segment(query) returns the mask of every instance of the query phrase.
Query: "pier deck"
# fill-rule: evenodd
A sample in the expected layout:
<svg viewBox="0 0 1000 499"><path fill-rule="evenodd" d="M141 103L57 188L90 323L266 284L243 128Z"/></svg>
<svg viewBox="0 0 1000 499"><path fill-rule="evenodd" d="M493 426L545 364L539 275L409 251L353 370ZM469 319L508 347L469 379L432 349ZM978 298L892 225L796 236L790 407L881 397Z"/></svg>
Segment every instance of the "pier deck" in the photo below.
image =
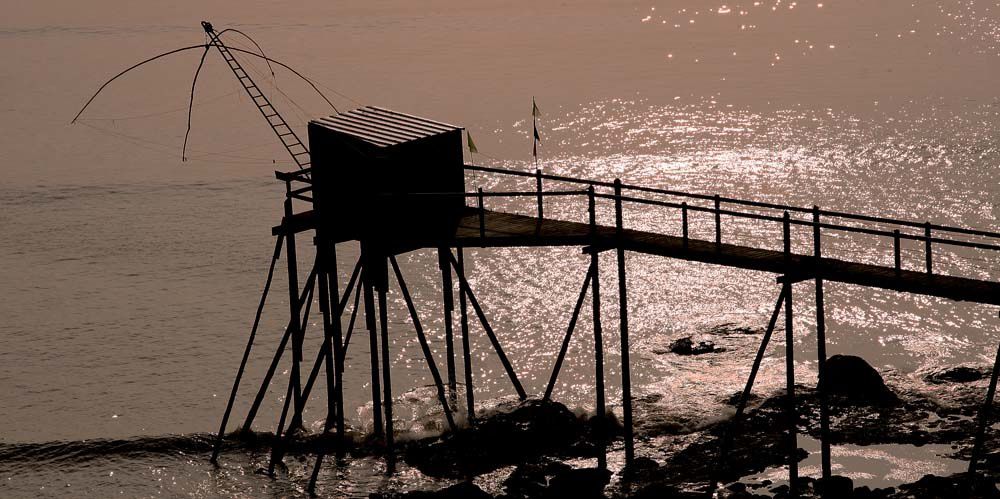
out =
<svg viewBox="0 0 1000 499"><path fill-rule="evenodd" d="M616 227L597 225L595 242L589 224L555 219L541 219L524 215L485 210L483 214L484 229L481 235L479 209L469 207L463 215L452 238L412 239L397 242L394 252L401 253L422 248L455 247L507 247L580 246L595 247L599 250L614 249L620 244L624 250L685 260L807 278L820 278L830 281L985 304L1000 305L1000 283L903 269L898 272L892 267L824 258L820 266L811 255L792 254L787 261L784 252L689 238L686 246L682 237L624 228L620 239L616 238ZM310 211L296 215L292 225L296 232L313 229L313 217ZM282 231L279 226L274 228L275 233Z"/></svg>

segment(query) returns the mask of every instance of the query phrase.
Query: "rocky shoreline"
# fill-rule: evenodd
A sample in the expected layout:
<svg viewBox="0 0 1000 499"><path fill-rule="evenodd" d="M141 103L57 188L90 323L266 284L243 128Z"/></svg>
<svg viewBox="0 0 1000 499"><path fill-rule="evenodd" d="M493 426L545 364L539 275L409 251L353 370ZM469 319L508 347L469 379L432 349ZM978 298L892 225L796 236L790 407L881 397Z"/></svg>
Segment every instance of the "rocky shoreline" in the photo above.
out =
<svg viewBox="0 0 1000 499"><path fill-rule="evenodd" d="M558 402L531 400L493 414L474 427L437 437L409 442L402 451L402 459L428 476L456 480L455 485L436 491L371 494L373 498L502 498L519 499L567 497L705 497L709 482L714 479L720 483L714 494L721 498L788 497L788 484L746 478L754 474L785 463L788 446L785 396L753 399L734 435L724 466L720 466L719 446L732 421L723 420L695 430L662 427L637 429L639 456L631 469L611 471L596 468L592 462L601 451L601 435L606 436L612 452L621 445L619 427L612 414L606 418L578 417ZM950 458L968 461L984 389L981 380L990 372L979 366L963 366L926 375L926 382L942 386L947 396L933 395L883 383L882 376L859 357L833 356L828 362L827 390L831 426L828 438L831 445L850 444L856 445L897 444L915 446L946 443L953 451ZM971 481L965 473L942 476L927 475L915 481L884 488L855 487L850 478L836 475L827 481L803 477L797 482L800 497L875 498L939 498L966 497L1000 498L1000 436L994 432L987 439L977 478ZM820 439L819 399L815 386L796 386L797 426L799 436ZM511 468L498 491L488 493L474 483L478 476ZM800 448L797 456L802 460L809 454ZM637 412L642 412L642 401L637 399ZM591 463L589 467L572 464Z"/></svg>

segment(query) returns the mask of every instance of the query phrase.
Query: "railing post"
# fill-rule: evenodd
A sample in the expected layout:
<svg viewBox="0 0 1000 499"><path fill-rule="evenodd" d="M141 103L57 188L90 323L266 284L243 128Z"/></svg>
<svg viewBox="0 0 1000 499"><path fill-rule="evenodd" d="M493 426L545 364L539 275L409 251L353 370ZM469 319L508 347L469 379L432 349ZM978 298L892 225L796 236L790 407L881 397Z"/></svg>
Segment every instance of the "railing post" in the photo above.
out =
<svg viewBox="0 0 1000 499"><path fill-rule="evenodd" d="M791 246L790 223L790 215L788 211L785 211L783 215L783 250L785 262L786 264L790 262L791 256Z"/></svg>
<svg viewBox="0 0 1000 499"><path fill-rule="evenodd" d="M924 227L925 231L925 248L926 270L927 274L933 274L932 267L932 253L931 230L931 226L930 221L926 222Z"/></svg>
<svg viewBox="0 0 1000 499"><path fill-rule="evenodd" d="M720 197L717 193L714 197L715 225L715 238L716 250L721 249L721 201Z"/></svg>
<svg viewBox="0 0 1000 499"><path fill-rule="evenodd" d="M820 216L820 207L813 205L813 222L814 256L817 266L822 258Z"/></svg>
<svg viewBox="0 0 1000 499"><path fill-rule="evenodd" d="M479 225L480 239L485 241L485 218L484 199L483 188L479 186L477 193L478 208L479 214Z"/></svg>
<svg viewBox="0 0 1000 499"><path fill-rule="evenodd" d="M590 185L587 192L588 200L589 224L590 228L590 234L592 238L596 236L596 221L595 190L593 185Z"/></svg>
<svg viewBox="0 0 1000 499"><path fill-rule="evenodd" d="M892 252L895 264L896 273L896 277L899 277L899 275L902 271L902 267L900 266L899 245L899 229L892 230Z"/></svg>
<svg viewBox="0 0 1000 499"><path fill-rule="evenodd" d="M682 202L682 237L683 247L686 251L688 248L689 231L688 226L688 208L686 200L685 202Z"/></svg>
<svg viewBox="0 0 1000 499"><path fill-rule="evenodd" d="M543 183L542 174L540 169L536 169L536 183L537 201L537 205L538 219L540 220L544 219L543 198Z"/></svg>

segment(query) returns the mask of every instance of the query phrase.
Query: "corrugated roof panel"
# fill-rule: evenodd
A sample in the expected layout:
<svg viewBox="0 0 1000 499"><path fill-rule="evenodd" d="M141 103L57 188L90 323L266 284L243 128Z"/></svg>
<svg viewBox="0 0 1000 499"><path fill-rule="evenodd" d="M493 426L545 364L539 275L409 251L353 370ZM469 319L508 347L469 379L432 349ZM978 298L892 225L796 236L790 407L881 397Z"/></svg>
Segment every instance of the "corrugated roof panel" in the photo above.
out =
<svg viewBox="0 0 1000 499"><path fill-rule="evenodd" d="M320 125L357 138L380 147L386 147L462 129L452 125L373 106L367 106L344 113L318 119L312 122Z"/></svg>

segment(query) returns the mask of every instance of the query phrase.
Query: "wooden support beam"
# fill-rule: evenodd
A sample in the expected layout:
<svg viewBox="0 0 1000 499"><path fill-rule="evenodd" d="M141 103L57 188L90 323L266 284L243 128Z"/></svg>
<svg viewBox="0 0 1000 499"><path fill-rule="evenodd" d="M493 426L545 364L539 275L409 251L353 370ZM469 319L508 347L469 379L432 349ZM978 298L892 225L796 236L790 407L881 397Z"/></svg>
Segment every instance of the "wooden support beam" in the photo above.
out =
<svg viewBox="0 0 1000 499"><path fill-rule="evenodd" d="M591 275L589 267L582 285L582 288L570 319L566 334L564 338L554 366L544 395L542 400L549 400L553 391L556 382L563 362L567 353L572 336L585 298L590 285Z"/></svg>
<svg viewBox="0 0 1000 499"><path fill-rule="evenodd" d="M293 386L293 397L296 408L301 407L301 393L300 366L302 359L302 352L303 336L300 332L300 304L298 300L298 276L295 237L294 233L289 232L286 236L287 241L286 250L289 302L289 316L291 320L292 341L292 353L291 382ZM293 213L291 197L286 197L284 204L285 217L290 218ZM286 182L286 190L290 191L290 182Z"/></svg>
<svg viewBox="0 0 1000 499"><path fill-rule="evenodd" d="M254 420L272 379L284 351L293 334L293 320L289 319L287 326L274 355L271 363L260 386L242 427L243 431L250 432L252 427L252 424ZM312 301L315 276L315 268L308 278L301 297L299 298L300 304L310 304Z"/></svg>
<svg viewBox="0 0 1000 499"><path fill-rule="evenodd" d="M789 471L789 492L791 497L796 497L798 493L797 424L798 419L795 398L794 347L792 295L792 283L786 283L782 286L785 288L784 294L786 359L786 389L789 449L788 461Z"/></svg>
<svg viewBox="0 0 1000 499"><path fill-rule="evenodd" d="M816 277L815 283L816 325L817 349L817 362L818 380L817 389L820 408L820 428L821 462L822 478L828 478L832 476L832 462L829 435L830 420L828 402L824 385L826 358L826 337L824 291L824 280L820 277ZM820 210L818 206L813 207L813 231L814 249L813 254L817 267L822 266L822 250L820 220Z"/></svg>
<svg viewBox="0 0 1000 499"><path fill-rule="evenodd" d="M261 296L247 343L233 385L214 445L210 462L216 465L226 427L228 423L242 377L252 348L269 291L276 264L280 256L283 243L283 236L277 236L274 249Z"/></svg>
<svg viewBox="0 0 1000 499"><path fill-rule="evenodd" d="M415 305L409 292L402 274L397 262L394 256L388 256L393 270L401 293L407 306L417 337L436 388L438 397L445 415L449 428L453 431L457 430L448 401L446 396L443 382L437 367L416 310Z"/></svg>
<svg viewBox="0 0 1000 499"><path fill-rule="evenodd" d="M469 336L469 330L467 304L467 297L460 284L459 300L460 302L460 327L463 350L464 378L466 391L467 419L470 426L475 423L475 408L473 382L471 359L471 348ZM449 259L455 262L456 273L459 275L464 275L464 250L460 246L457 250L457 259L456 261L449 250L448 255Z"/></svg>
<svg viewBox="0 0 1000 499"><path fill-rule="evenodd" d="M996 392L998 380L998 376L1000 376L1000 345L998 348L992 370L990 382L984 403L980 411L978 424L968 470L969 479L970 483L975 480L977 469L978 461L982 452L987 429L989 425L991 409L993 404Z"/></svg>
<svg viewBox="0 0 1000 499"><path fill-rule="evenodd" d="M468 299L477 315L477 316L517 393L520 400L526 400L527 396L525 391L517 376L511 363L504 352L488 320L465 277L464 272L458 265L456 261L452 258L452 264L460 281L461 291Z"/></svg>
<svg viewBox="0 0 1000 499"><path fill-rule="evenodd" d="M393 414L393 402L391 382L391 361L389 343L387 305L387 294L386 283L382 281L382 285L378 289L378 304L381 339L381 353L383 385L383 398L382 407L384 412L386 459L389 473L394 470L395 460ZM380 265L385 266L385 259L381 258Z"/></svg>
<svg viewBox="0 0 1000 499"><path fill-rule="evenodd" d="M457 397L456 393L457 389L453 326L454 299L453 292L453 282L451 274L451 267L447 255L451 250L447 248L438 248L438 264L441 271L442 281L442 294L445 336L447 378L449 402L454 407Z"/></svg>
<svg viewBox="0 0 1000 499"><path fill-rule="evenodd" d="M738 401L735 414L723 435L720 443L719 458L714 476L711 481L708 493L714 498L715 488L720 478L727 472L728 460L728 451L747 405L757 375L766 352L785 300L785 291L784 286L777 299L767 327L761 341L744 388Z"/></svg>
<svg viewBox="0 0 1000 499"><path fill-rule="evenodd" d="M592 252L590 265L592 308L594 340L595 382L595 417L598 424L597 429L597 438L600 449L598 456L598 467L604 470L607 466L606 457L606 437L605 432L606 420L606 402L604 376L603 336L601 318L601 304L599 262L599 252ZM592 236L596 238L596 212L594 187L590 186L588 191L590 223Z"/></svg>
<svg viewBox="0 0 1000 499"><path fill-rule="evenodd" d="M384 431L382 412L379 364L378 338L378 330L376 320L376 308L374 302L373 286L370 267L365 265L362 271L362 281L363 287L366 324L369 334L370 365L373 412L373 431L376 436L384 436ZM364 255L363 261L370 261Z"/></svg>
<svg viewBox="0 0 1000 499"><path fill-rule="evenodd" d="M634 460L634 445L630 366L629 337L628 304L627 281L624 249L619 245L616 250L618 277L621 363L622 397L625 462L626 469L630 468ZM623 231L623 215L621 195L621 182L618 178L614 180L615 195L616 235L619 239Z"/></svg>

